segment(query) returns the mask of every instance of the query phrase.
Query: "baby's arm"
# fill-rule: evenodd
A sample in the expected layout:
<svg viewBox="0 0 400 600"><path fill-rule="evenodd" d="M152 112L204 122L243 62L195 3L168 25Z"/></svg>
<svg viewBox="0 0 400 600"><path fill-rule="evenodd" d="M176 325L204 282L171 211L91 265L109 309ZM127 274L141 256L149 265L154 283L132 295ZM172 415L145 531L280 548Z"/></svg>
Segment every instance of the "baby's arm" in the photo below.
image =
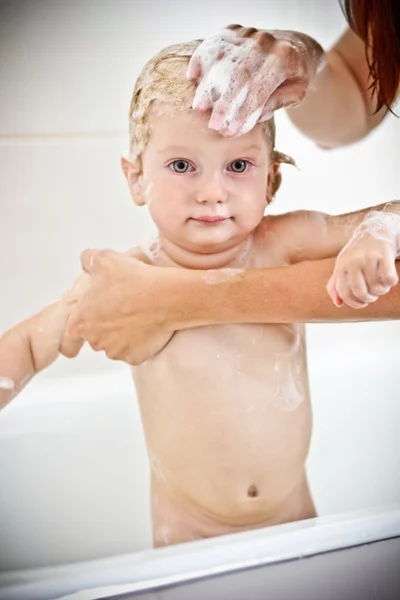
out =
<svg viewBox="0 0 400 600"><path fill-rule="evenodd" d="M4 333L0 338L0 410L6 406L24 387L32 377L53 363L59 355L59 348L69 314L72 308L84 287L84 282L89 276L85 274L79 277L70 290L58 300L33 316L23 321Z"/></svg>
<svg viewBox="0 0 400 600"><path fill-rule="evenodd" d="M331 216L320 213L302 211L283 216L282 221L286 237L291 233L289 253L289 262L295 263L299 261L321 259L338 255L333 274L327 286L330 295L336 306L341 306L345 302L353 308L362 308L390 290L398 281L395 262L400 250L400 200L343 215Z"/></svg>
<svg viewBox="0 0 400 600"><path fill-rule="evenodd" d="M316 211L299 210L275 217L275 222L272 226L275 234L282 237L283 243L287 250L287 259L290 264L311 260L319 260L337 256L352 237L354 232L368 214L374 211L379 211L400 214L400 200L348 213L337 215L331 215Z"/></svg>

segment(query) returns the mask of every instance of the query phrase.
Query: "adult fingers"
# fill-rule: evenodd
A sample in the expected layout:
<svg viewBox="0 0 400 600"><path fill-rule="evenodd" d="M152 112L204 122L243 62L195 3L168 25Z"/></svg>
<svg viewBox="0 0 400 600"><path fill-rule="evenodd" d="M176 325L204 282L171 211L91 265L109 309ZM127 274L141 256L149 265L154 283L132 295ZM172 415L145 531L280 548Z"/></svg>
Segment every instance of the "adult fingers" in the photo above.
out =
<svg viewBox="0 0 400 600"><path fill-rule="evenodd" d="M73 358L77 356L85 342L79 334L73 331L73 321L70 321L71 317L68 320L60 346L59 350L61 354L68 358Z"/></svg>
<svg viewBox="0 0 400 600"><path fill-rule="evenodd" d="M87 273L91 275L97 274L100 270L104 270L106 268L111 267L112 261L118 253L110 250L103 250L87 249L81 253L81 265L83 270Z"/></svg>

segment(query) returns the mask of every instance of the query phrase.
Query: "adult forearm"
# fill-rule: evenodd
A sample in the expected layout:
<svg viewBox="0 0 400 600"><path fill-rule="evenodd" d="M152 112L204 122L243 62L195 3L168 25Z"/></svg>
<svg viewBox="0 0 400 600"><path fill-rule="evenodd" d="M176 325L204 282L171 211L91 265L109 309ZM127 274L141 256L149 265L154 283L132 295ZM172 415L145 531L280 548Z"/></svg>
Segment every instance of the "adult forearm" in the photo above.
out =
<svg viewBox="0 0 400 600"><path fill-rule="evenodd" d="M191 276L187 282L183 281L180 293L174 295L175 306L171 307L175 328L180 329L208 324L241 323L329 322L400 319L400 285L396 286L392 291L367 307L359 310L344 306L340 308L335 307L326 290L326 285L335 265L335 259L327 259L322 261L304 262L293 266L245 271L229 278L225 278L219 283L207 283L207 278L199 274L196 280Z"/></svg>
<svg viewBox="0 0 400 600"><path fill-rule="evenodd" d="M289 118L303 134L315 141L320 146L326 148L340 147L354 142L364 137L368 132L368 123L365 105L362 94L353 76L347 69L341 57L333 51L327 54L327 63L317 75L305 98L298 107L287 109Z"/></svg>
<svg viewBox="0 0 400 600"><path fill-rule="evenodd" d="M367 135L383 118L386 111L384 108L375 115L375 99L371 98L369 75L369 70L365 57L365 49L364 44L352 31L347 31L326 55L326 62L311 84L303 101L296 108L286 109L289 117L299 130L322 147L331 148L342 146L358 141Z"/></svg>

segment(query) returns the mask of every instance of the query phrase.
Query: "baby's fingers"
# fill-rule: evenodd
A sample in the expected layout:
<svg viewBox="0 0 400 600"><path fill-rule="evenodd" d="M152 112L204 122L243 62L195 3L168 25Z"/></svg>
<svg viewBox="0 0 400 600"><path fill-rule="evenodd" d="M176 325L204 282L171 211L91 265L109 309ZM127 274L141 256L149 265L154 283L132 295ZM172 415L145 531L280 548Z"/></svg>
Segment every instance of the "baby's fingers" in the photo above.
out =
<svg viewBox="0 0 400 600"><path fill-rule="evenodd" d="M369 294L377 298L389 292L392 286L397 284L398 280L397 271L396 273L393 251L388 250L371 259L370 257L363 266L363 270Z"/></svg>
<svg viewBox="0 0 400 600"><path fill-rule="evenodd" d="M347 277L349 290L352 296L356 302L360 303L363 307L377 300L377 295L373 293L369 288L365 275L362 269L358 267L348 268Z"/></svg>
<svg viewBox="0 0 400 600"><path fill-rule="evenodd" d="M397 285L399 280L395 265L395 261L392 253L388 253L379 259L377 266L377 281L375 285L370 288L371 293L382 295L386 294L393 286Z"/></svg>
<svg viewBox="0 0 400 600"><path fill-rule="evenodd" d="M327 291L335 306L339 308L343 305L343 301L339 295L336 288L336 276L332 275L327 285Z"/></svg>
<svg viewBox="0 0 400 600"><path fill-rule="evenodd" d="M342 299L344 303L352 308L359 309L365 307L368 303L376 300L376 298L364 293L364 289L366 289L365 280L363 283L363 277L362 272L359 272L359 277L354 270L351 274L346 270L341 270L337 276L336 285L337 292ZM353 294L353 287L355 292Z"/></svg>

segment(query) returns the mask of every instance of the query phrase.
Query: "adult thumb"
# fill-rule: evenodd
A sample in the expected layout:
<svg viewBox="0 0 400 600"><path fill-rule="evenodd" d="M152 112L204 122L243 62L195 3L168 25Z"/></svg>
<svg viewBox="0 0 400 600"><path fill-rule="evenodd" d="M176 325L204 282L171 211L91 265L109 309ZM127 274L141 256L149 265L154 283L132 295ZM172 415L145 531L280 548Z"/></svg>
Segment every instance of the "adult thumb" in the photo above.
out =
<svg viewBox="0 0 400 600"><path fill-rule="evenodd" d="M87 249L82 252L80 257L82 269L87 273L91 275L94 275L96 267L96 256L99 251L91 249Z"/></svg>

